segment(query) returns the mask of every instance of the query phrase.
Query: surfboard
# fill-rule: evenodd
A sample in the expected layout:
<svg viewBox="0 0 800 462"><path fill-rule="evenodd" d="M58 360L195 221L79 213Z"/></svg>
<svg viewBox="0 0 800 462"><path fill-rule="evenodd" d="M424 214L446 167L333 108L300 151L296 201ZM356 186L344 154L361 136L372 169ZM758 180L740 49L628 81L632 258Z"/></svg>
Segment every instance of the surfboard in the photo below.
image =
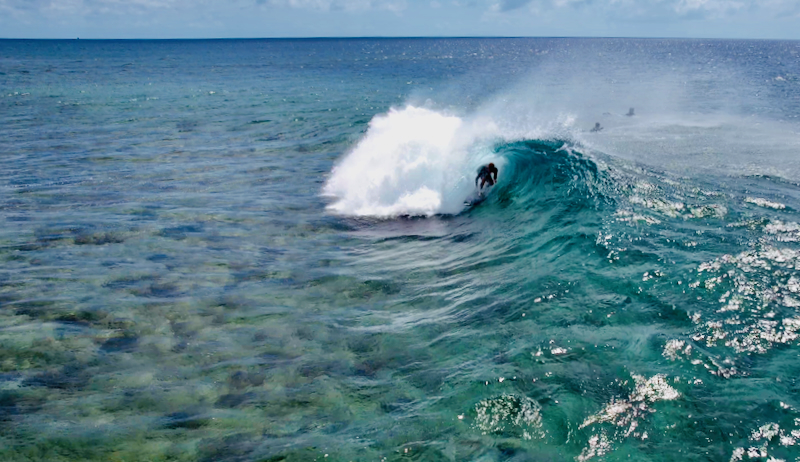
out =
<svg viewBox="0 0 800 462"><path fill-rule="evenodd" d="M464 202L464 205L468 207L472 207L477 205L481 203L485 200L485 196L484 196L477 194L467 198Z"/></svg>
<svg viewBox="0 0 800 462"><path fill-rule="evenodd" d="M473 192L470 196L465 199L464 205L470 207L476 206L486 200L488 194L492 187L490 186L486 186L481 190L477 190Z"/></svg>

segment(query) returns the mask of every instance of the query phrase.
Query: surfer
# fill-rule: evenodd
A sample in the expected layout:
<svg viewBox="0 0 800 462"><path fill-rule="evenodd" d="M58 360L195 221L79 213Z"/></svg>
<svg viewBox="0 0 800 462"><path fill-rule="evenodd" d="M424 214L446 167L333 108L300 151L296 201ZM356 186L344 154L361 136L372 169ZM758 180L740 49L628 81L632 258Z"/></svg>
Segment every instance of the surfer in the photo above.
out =
<svg viewBox="0 0 800 462"><path fill-rule="evenodd" d="M482 190L485 184L487 183L491 186L493 186L497 179L498 171L492 162L487 165L483 165L479 170L475 181L476 187L478 184L478 180L481 180L480 189ZM492 175L495 175L493 180Z"/></svg>
<svg viewBox="0 0 800 462"><path fill-rule="evenodd" d="M595 125L596 126L589 131L592 132L598 132L602 130L603 128L598 121Z"/></svg>
<svg viewBox="0 0 800 462"><path fill-rule="evenodd" d="M625 115L630 117L635 115L634 110L634 108L630 108L628 113Z"/></svg>

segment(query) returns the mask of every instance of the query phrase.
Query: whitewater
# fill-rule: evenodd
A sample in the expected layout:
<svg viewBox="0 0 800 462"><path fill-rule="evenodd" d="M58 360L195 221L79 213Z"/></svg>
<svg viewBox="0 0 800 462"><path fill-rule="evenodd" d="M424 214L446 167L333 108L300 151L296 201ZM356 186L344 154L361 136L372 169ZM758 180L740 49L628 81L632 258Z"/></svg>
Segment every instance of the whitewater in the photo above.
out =
<svg viewBox="0 0 800 462"><path fill-rule="evenodd" d="M0 41L0 152L6 162L0 180L0 460L381 460L728 461L800 459L800 155L800 43L772 41L591 39L366 39L360 40L81 41ZM481 204L467 207L478 169L491 161L499 168L498 182Z"/></svg>

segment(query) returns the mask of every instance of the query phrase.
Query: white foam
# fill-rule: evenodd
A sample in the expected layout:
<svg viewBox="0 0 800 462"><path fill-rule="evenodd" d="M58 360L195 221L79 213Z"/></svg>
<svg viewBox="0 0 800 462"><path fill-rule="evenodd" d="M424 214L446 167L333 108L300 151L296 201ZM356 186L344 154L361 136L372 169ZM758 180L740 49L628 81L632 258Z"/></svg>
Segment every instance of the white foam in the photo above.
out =
<svg viewBox="0 0 800 462"><path fill-rule="evenodd" d="M483 435L498 433L514 429L521 432L521 437L525 440L540 439L545 437L542 427L541 405L536 401L528 397L505 394L498 397L480 401L475 409L475 427L480 430Z"/></svg>
<svg viewBox="0 0 800 462"><path fill-rule="evenodd" d="M614 431L614 439L627 438L631 436L644 440L648 438L648 433L639 431L639 425L647 416L656 411L650 408L651 404L664 400L676 400L682 395L674 388L668 384L666 376L659 373L648 379L643 376L632 374L636 387L627 399L612 399L601 411L586 418L578 429L583 429L597 424L608 423L615 425L619 429ZM575 460L584 462L594 457L604 455L613 449L611 443L602 427L598 427L601 433L595 433L589 440L588 445Z"/></svg>
<svg viewBox="0 0 800 462"><path fill-rule="evenodd" d="M409 106L402 109L392 109L386 114L376 116L370 123L366 134L355 147L333 170L322 194L335 199L327 208L336 213L344 215L386 217L403 215L426 216L437 214L453 214L461 211L466 197L473 191L475 174L480 165L490 162L503 166L503 160L492 153L490 141L498 137L498 127L489 119L465 120L458 116L441 113L425 108Z"/></svg>
<svg viewBox="0 0 800 462"><path fill-rule="evenodd" d="M785 209L785 205L781 203L776 202L772 202L762 198L747 197L744 201L752 204L767 208L772 208L778 210Z"/></svg>

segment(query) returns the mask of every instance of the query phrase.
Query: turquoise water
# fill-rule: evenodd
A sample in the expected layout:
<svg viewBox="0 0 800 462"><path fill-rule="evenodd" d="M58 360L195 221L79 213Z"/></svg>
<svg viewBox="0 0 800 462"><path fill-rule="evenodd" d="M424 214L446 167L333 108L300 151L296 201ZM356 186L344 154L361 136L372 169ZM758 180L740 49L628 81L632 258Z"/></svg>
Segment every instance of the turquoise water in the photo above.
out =
<svg viewBox="0 0 800 462"><path fill-rule="evenodd" d="M800 326L800 42L543 39L389 39L383 40L127 41L0 41L0 153L5 161L0 174L0 460L514 460L795 460L800 458L799 384ZM491 160L500 168L499 182L482 205L465 209L478 167Z"/></svg>

